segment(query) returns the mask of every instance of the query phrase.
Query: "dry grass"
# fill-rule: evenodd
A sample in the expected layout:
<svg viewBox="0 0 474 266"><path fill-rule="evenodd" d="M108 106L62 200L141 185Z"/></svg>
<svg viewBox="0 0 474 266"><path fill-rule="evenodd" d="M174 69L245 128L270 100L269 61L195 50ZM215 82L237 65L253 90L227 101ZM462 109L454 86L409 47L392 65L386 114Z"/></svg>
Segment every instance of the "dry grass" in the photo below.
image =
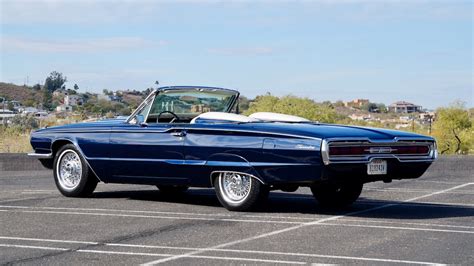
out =
<svg viewBox="0 0 474 266"><path fill-rule="evenodd" d="M0 153L25 153L29 152L33 149L30 144L30 132L19 132L16 130L12 130L8 128L6 129L0 129Z"/></svg>

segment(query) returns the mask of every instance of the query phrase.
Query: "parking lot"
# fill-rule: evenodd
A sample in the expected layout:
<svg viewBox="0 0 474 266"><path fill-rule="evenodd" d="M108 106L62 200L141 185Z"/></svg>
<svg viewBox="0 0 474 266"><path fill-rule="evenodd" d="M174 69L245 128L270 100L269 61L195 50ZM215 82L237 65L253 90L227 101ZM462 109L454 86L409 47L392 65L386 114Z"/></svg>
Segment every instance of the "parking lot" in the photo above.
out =
<svg viewBox="0 0 474 266"><path fill-rule="evenodd" d="M56 190L51 171L0 171L0 264L127 264L307 264L311 263L410 264L474 264L474 190L473 161L472 156L469 160L443 159L435 165L420 179L366 184L360 199L347 210L333 211L320 208L306 187L294 193L272 192L266 206L255 212L230 212L221 207L212 189L192 189L180 196L165 196L152 186L100 184L91 198L65 198Z"/></svg>

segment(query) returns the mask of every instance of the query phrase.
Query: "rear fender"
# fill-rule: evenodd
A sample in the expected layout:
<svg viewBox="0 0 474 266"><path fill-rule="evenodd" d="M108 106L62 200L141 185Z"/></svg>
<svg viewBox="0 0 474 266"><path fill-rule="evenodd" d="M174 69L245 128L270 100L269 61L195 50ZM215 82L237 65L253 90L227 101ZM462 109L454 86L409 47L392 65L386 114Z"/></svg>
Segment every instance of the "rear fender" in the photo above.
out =
<svg viewBox="0 0 474 266"><path fill-rule="evenodd" d="M219 154L214 154L209 157L205 165L211 168L210 182L213 187L214 181L218 174L224 172L233 172L246 174L251 176L263 184L267 183L260 177L258 173L248 161L243 157L239 155L226 153L217 153Z"/></svg>

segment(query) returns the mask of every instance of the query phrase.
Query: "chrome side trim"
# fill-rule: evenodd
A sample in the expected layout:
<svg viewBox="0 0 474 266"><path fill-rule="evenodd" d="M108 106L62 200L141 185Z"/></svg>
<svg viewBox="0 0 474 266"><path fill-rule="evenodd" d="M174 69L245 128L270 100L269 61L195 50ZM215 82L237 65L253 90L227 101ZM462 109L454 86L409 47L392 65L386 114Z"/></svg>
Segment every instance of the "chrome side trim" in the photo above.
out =
<svg viewBox="0 0 474 266"><path fill-rule="evenodd" d="M53 154L52 153L44 154L37 153L33 152L29 153L28 152L27 156L36 158L41 159L51 159L53 158Z"/></svg>
<svg viewBox="0 0 474 266"><path fill-rule="evenodd" d="M276 136L288 137L314 140L321 141L321 138L301 135L290 134L274 132L253 130L232 129L224 128L208 128L204 127L200 128L188 127L171 127L164 130L153 130L149 128L143 129L135 128L137 129L108 129L86 130L88 129L80 130L77 129L73 130L61 130L49 131L52 133L85 133L83 132L92 133L166 133L178 130L186 130L191 135L193 130L208 131L236 132L243 133L264 134Z"/></svg>
<svg viewBox="0 0 474 266"><path fill-rule="evenodd" d="M230 171L212 171L210 175L210 180L211 186L214 186L213 177L214 174L223 173L234 173L238 174L247 175L257 180L262 184L265 185L265 183L259 178L251 174L242 172Z"/></svg>
<svg viewBox="0 0 474 266"><path fill-rule="evenodd" d="M88 160L97 161L116 161L139 162L160 162L169 164L180 165L196 165L219 166L244 167L263 166L310 166L310 163L284 163L262 162L247 162L225 161L216 161L194 160L165 159L141 158L115 158L93 157L89 157Z"/></svg>

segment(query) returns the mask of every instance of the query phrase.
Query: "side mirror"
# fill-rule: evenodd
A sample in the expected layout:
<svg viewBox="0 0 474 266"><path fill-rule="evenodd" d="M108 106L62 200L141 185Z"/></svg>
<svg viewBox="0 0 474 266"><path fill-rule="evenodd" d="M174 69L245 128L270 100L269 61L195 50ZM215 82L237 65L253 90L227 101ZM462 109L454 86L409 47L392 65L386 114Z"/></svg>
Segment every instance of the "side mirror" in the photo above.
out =
<svg viewBox="0 0 474 266"><path fill-rule="evenodd" d="M136 124L141 124L145 122L144 119L145 119L144 116L139 114L140 115L137 115L135 116Z"/></svg>
<svg viewBox="0 0 474 266"><path fill-rule="evenodd" d="M133 117L130 121L131 124L140 125L144 123L145 122L144 120L144 116L142 115L137 115Z"/></svg>

